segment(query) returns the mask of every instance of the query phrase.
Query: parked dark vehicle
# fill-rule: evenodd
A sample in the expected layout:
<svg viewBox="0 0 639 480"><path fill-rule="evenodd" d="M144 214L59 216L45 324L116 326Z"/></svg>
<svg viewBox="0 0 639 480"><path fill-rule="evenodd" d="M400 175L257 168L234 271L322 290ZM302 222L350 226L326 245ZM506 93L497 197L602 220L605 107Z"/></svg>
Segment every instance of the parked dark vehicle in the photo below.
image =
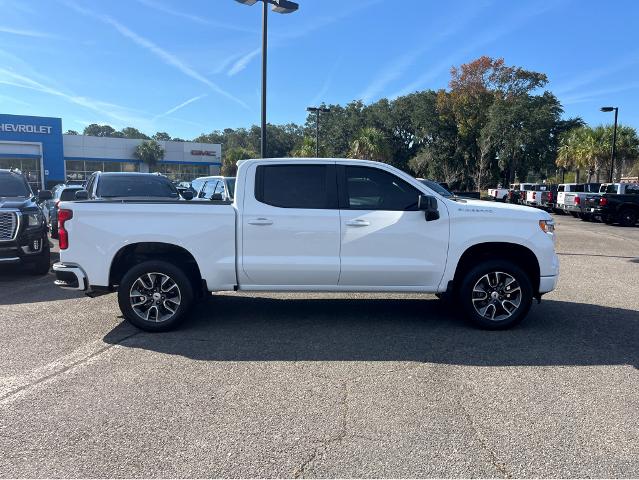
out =
<svg viewBox="0 0 639 480"><path fill-rule="evenodd" d="M639 218L639 184L626 184L624 187L625 194L604 193L599 196L588 197L585 205L589 208L591 215L608 224L618 223L622 226L629 227L636 225Z"/></svg>
<svg viewBox="0 0 639 480"><path fill-rule="evenodd" d="M52 238L58 238L58 217L59 203L65 201L73 201L75 198L75 192L82 190L82 186L78 185L58 185L53 192L53 198L45 203L46 204L42 207L47 209L48 215L49 226Z"/></svg>
<svg viewBox="0 0 639 480"><path fill-rule="evenodd" d="M45 275L50 270L50 249L47 232L47 224L39 203L51 199L51 191L41 190L36 198L27 181L20 172L9 170L0 170L0 265L7 264L22 264L31 268L32 272L38 275Z"/></svg>
<svg viewBox="0 0 639 480"><path fill-rule="evenodd" d="M516 183L511 185L507 197L507 202L514 204L524 204L526 197L526 193L530 190L534 190L535 184L529 183Z"/></svg>
<svg viewBox="0 0 639 480"><path fill-rule="evenodd" d="M75 200L98 200L127 199L136 198L150 200L157 199L168 200L166 199L180 200L180 195L176 187L167 177L152 173L127 173L95 172L88 178L86 189L75 191Z"/></svg>

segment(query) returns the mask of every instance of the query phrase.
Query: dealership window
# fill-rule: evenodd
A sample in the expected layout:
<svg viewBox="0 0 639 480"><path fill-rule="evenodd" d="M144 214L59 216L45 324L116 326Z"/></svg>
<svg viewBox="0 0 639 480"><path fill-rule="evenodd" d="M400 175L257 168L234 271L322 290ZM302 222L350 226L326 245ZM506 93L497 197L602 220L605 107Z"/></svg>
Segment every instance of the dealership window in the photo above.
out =
<svg viewBox="0 0 639 480"><path fill-rule="evenodd" d="M210 175L208 165L185 164L160 162L149 169L153 172L158 172L163 174L173 181L186 181L190 182L196 178Z"/></svg>
<svg viewBox="0 0 639 480"><path fill-rule="evenodd" d="M134 162L93 161L85 160L66 160L65 163L67 180L86 180L93 173L97 171L108 172L139 172L139 164Z"/></svg>
<svg viewBox="0 0 639 480"><path fill-rule="evenodd" d="M34 191L39 191L41 187L41 170L40 166L41 164L40 159L34 159L30 158L28 159L22 158L14 159L10 158L6 159L2 158L0 161L0 169L10 169L15 168L20 170L25 176Z"/></svg>

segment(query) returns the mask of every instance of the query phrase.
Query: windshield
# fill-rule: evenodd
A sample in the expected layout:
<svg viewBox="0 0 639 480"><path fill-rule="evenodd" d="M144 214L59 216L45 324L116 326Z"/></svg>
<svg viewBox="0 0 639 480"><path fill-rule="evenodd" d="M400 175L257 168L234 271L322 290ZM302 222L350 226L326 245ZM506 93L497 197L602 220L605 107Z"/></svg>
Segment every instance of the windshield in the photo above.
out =
<svg viewBox="0 0 639 480"><path fill-rule="evenodd" d="M228 190L227 192L230 198L233 199L235 191L236 179L235 177L231 177L226 179L227 184L228 186Z"/></svg>
<svg viewBox="0 0 639 480"><path fill-rule="evenodd" d="M31 192L27 184L22 177L11 174L2 174L0 177L0 197L31 197Z"/></svg>
<svg viewBox="0 0 639 480"><path fill-rule="evenodd" d="M419 181L437 193L445 197L451 197L454 195L449 191L447 190L438 183L434 181L423 179Z"/></svg>
<svg viewBox="0 0 639 480"><path fill-rule="evenodd" d="M96 196L104 198L127 197L151 197L156 198L179 199L179 194L175 186L166 178L153 175L104 175L100 179Z"/></svg>

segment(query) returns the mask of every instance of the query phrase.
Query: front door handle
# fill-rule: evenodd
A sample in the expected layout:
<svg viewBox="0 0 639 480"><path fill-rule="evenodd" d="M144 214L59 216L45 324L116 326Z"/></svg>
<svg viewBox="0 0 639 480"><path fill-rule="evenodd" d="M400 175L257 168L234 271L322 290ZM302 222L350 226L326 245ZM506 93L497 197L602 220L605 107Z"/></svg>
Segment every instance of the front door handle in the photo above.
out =
<svg viewBox="0 0 639 480"><path fill-rule="evenodd" d="M267 218L259 217L261 218L252 219L248 221L248 224L253 225L272 225L273 221Z"/></svg>
<svg viewBox="0 0 639 480"><path fill-rule="evenodd" d="M356 220L347 221L346 224L347 226L360 227L369 226L370 222L366 220L360 219L354 219Z"/></svg>

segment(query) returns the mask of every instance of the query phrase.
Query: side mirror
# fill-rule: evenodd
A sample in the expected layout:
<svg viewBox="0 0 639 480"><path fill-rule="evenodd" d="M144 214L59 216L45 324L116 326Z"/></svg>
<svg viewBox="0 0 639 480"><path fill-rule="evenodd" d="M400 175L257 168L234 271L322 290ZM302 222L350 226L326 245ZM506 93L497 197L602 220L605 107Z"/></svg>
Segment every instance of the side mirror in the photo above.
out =
<svg viewBox="0 0 639 480"><path fill-rule="evenodd" d="M187 190L189 189L185 190L181 193L182 198L183 198L188 201L192 200L194 196L194 192L191 190Z"/></svg>
<svg viewBox="0 0 639 480"><path fill-rule="evenodd" d="M210 198L211 201L222 201L223 199L223 197L221 193L213 193Z"/></svg>
<svg viewBox="0 0 639 480"><path fill-rule="evenodd" d="M86 190L79 190L75 192L74 196L75 200L88 200L89 196L88 191Z"/></svg>
<svg viewBox="0 0 639 480"><path fill-rule="evenodd" d="M52 192L48 190L40 190L38 194L38 200L41 202L52 199Z"/></svg>
<svg viewBox="0 0 639 480"><path fill-rule="evenodd" d="M440 217L438 210L438 204L437 200L434 196L428 195L420 195L418 198L418 209L425 212L425 217L426 221L431 221L439 219Z"/></svg>

